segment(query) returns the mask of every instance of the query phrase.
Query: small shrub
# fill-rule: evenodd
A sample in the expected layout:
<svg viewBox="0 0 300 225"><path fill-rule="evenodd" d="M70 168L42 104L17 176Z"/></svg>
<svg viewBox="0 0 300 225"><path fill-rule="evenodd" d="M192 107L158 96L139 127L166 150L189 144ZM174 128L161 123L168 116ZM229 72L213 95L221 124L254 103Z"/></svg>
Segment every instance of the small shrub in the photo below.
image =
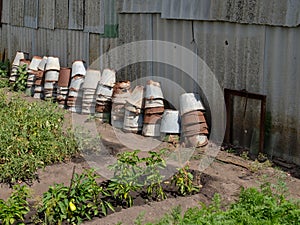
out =
<svg viewBox="0 0 300 225"><path fill-rule="evenodd" d="M14 190L10 197L5 201L1 199L0 200L0 223L4 225L10 225L14 224L18 221L18 224L25 224L20 221L24 221L24 216L30 211L29 206L29 202L28 204L27 199L29 196L29 190L27 186L22 186L16 185L15 187L14 185Z"/></svg>

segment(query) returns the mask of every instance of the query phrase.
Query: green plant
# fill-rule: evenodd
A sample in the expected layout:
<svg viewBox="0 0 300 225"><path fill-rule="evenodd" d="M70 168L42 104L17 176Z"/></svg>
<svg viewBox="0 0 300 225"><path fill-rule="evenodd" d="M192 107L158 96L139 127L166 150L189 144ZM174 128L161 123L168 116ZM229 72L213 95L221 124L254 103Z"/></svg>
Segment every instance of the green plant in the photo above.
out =
<svg viewBox="0 0 300 225"><path fill-rule="evenodd" d="M8 78L9 76L9 72L10 64L9 60L7 60L3 62L1 60L0 65L0 78Z"/></svg>
<svg viewBox="0 0 300 225"><path fill-rule="evenodd" d="M146 168L144 176L146 177L145 181L145 185L147 185L147 193L150 197L154 194L156 199L166 199L166 195L163 189L162 184L164 177L161 173L160 169L165 169L166 167L166 163L164 159L163 158L164 153L165 155L165 150L163 149L159 152L149 151L149 157L146 157L141 160L146 162Z"/></svg>
<svg viewBox="0 0 300 225"><path fill-rule="evenodd" d="M56 184L55 186L51 186L48 191L44 193L41 206L38 211L43 217L44 223L49 224L62 224L63 221L73 224L79 224L86 220L91 220L95 216L102 214L106 216L108 209L114 211L114 210L111 204L103 199L105 197L109 195L104 188L97 184L96 179L99 178L94 172L93 169L89 171L85 171L82 175L74 174L69 187L65 186L62 184Z"/></svg>
<svg viewBox="0 0 300 225"><path fill-rule="evenodd" d="M9 81L7 78L0 78L0 88L2 88L9 87L10 86Z"/></svg>
<svg viewBox="0 0 300 225"><path fill-rule="evenodd" d="M29 190L27 186L22 186L16 185L15 187L14 185L14 190L10 197L5 201L1 199L0 200L0 223L4 225L10 225L14 224L18 221L18 224L25 224L20 221L24 221L24 216L30 211L29 204L26 199L29 197Z"/></svg>
<svg viewBox="0 0 300 225"><path fill-rule="evenodd" d="M137 150L131 152L125 152L118 155L118 161L113 165L109 165L109 169L114 171L114 177L110 181L108 188L113 194L114 197L120 202L125 201L129 207L133 205L133 200L132 193L141 189L143 185L139 180L143 172L143 168L140 165L141 160L137 154L141 151Z"/></svg>
<svg viewBox="0 0 300 225"><path fill-rule="evenodd" d="M28 74L27 68L27 64L25 64L23 65L18 67L17 74L17 78L15 82L13 84L13 89L16 91L25 91L27 82Z"/></svg>
<svg viewBox="0 0 300 225"><path fill-rule="evenodd" d="M14 93L9 97L4 90L0 90L0 178L0 182L15 183L19 181L35 179L37 169L53 163L62 161L68 158L77 152L77 144L72 132L70 130L63 128L64 117L65 111L59 109L56 105L46 102L27 102L21 99L19 93Z"/></svg>
<svg viewBox="0 0 300 225"><path fill-rule="evenodd" d="M184 167L179 169L177 173L172 177L171 182L178 188L178 192L182 195L184 195L191 194L191 193L199 191L199 187L195 186L193 183L193 179L194 179L193 175L189 170L189 165L187 165Z"/></svg>

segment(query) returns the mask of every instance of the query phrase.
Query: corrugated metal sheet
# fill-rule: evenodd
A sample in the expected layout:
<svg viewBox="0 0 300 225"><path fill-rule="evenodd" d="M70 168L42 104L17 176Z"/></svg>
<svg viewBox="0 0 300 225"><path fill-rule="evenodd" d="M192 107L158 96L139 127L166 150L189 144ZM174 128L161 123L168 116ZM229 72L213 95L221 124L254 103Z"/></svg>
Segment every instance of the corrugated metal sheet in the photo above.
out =
<svg viewBox="0 0 300 225"><path fill-rule="evenodd" d="M85 3L85 18L84 23L85 21L84 31L87 32L95 33L99 33L103 34L104 32L104 0L86 0Z"/></svg>
<svg viewBox="0 0 300 225"><path fill-rule="evenodd" d="M54 29L55 11L55 0L39 0L39 15L38 24L40 28L43 28Z"/></svg>
<svg viewBox="0 0 300 225"><path fill-rule="evenodd" d="M100 56L101 56L109 51L114 48L118 46L118 39L112 38L101 38L100 35L92 34L90 34L89 51L89 64L91 69L103 70L105 68L103 67L110 68L114 68L114 61L109 58L110 57L108 54L106 59L103 59L107 62L104 67L104 62L100 60Z"/></svg>
<svg viewBox="0 0 300 225"><path fill-rule="evenodd" d="M69 1L67 0L60 0L55 2L55 28L62 29L68 29L69 17Z"/></svg>
<svg viewBox="0 0 300 225"><path fill-rule="evenodd" d="M271 155L282 157L298 164L300 164L300 107L299 101L300 91L300 78L299 74L300 68L299 62L300 58L300 47L297 43L299 42L300 28L292 28L294 29L275 27L267 27L266 40L265 71L264 85L267 96L268 110L268 118L273 125L270 127L272 135L268 139L268 143L267 147L268 151Z"/></svg>
<svg viewBox="0 0 300 225"><path fill-rule="evenodd" d="M84 0L69 0L69 29L78 30L83 30L84 26Z"/></svg>
<svg viewBox="0 0 300 225"><path fill-rule="evenodd" d="M7 35L7 25L5 25L3 24L0 30L0 45L1 55L5 49L5 52L7 59L8 57L8 50L7 37L6 33Z"/></svg>
<svg viewBox="0 0 300 225"><path fill-rule="evenodd" d="M22 27L11 26L7 26L7 31L6 33L8 42L7 43L8 55L10 60L12 60L15 55L16 51L23 51L27 52L31 54L34 52L34 46L36 35L36 30L34 29Z"/></svg>
<svg viewBox="0 0 300 225"><path fill-rule="evenodd" d="M24 17L24 26L31 28L37 28L38 26L38 21L39 9L38 0L25 0Z"/></svg>
<svg viewBox="0 0 300 225"><path fill-rule="evenodd" d="M267 1L261 0L162 0L162 18L172 19L195 20L218 21L224 21L240 23L285 26L294 27L300 25L300 2L296 0L283 1L279 0L271 0Z"/></svg>
<svg viewBox="0 0 300 225"><path fill-rule="evenodd" d="M2 23L9 24L10 22L10 10L11 6L10 8L11 1L4 1L6 0L2 1L2 16L1 21Z"/></svg>
<svg viewBox="0 0 300 225"><path fill-rule="evenodd" d="M71 66L73 61L76 60L83 60L87 62L87 66L89 63L89 34L78 31L68 31L68 42L67 46L68 52L68 66Z"/></svg>
<svg viewBox="0 0 300 225"><path fill-rule="evenodd" d="M123 0L122 3L122 7L121 12L126 13L160 13L162 10L162 4L163 0L142 0L144 1L136 0Z"/></svg>
<svg viewBox="0 0 300 225"><path fill-rule="evenodd" d="M119 32L118 31L118 15L117 13L119 9L118 8L118 2L115 0L104 0L104 9L105 7L103 14L104 12L105 19L104 17L105 22L104 29L104 33L103 37L108 38L118 37Z"/></svg>
<svg viewBox="0 0 300 225"><path fill-rule="evenodd" d="M60 61L60 65L66 67L68 64L68 47L67 49L68 43L68 30L56 29L53 31L53 39L50 40L49 47L49 53L47 53L51 56L55 56L59 57Z"/></svg>
<svg viewBox="0 0 300 225"><path fill-rule="evenodd" d="M120 34L119 39L119 45L130 42L142 40L150 40L153 38L152 31L152 14L120 14L119 17L120 24L119 25ZM125 79L134 80L139 78L143 76L147 76L152 74L152 63L139 63L141 64L136 64L128 66L121 71L119 73L120 78ZM139 55L133 52L134 57L139 57Z"/></svg>
<svg viewBox="0 0 300 225"><path fill-rule="evenodd" d="M11 0L10 11L9 9L10 15L10 24L16 26L23 26L24 24L24 0Z"/></svg>

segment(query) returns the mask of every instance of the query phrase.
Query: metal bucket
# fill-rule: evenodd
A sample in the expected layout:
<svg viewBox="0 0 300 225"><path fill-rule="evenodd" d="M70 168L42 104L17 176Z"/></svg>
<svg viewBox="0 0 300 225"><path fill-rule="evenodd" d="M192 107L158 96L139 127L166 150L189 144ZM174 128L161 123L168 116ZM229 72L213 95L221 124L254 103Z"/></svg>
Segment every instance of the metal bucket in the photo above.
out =
<svg viewBox="0 0 300 225"><path fill-rule="evenodd" d="M175 110L165 110L163 114L161 123L160 132L162 133L179 134L180 132L180 119L179 112Z"/></svg>
<svg viewBox="0 0 300 225"><path fill-rule="evenodd" d="M123 129L130 131L131 129L136 130L133 128L141 128L138 130L142 130L143 122L143 115L141 114L136 114L131 112L127 110L125 110L124 121Z"/></svg>
<svg viewBox="0 0 300 225"><path fill-rule="evenodd" d="M45 82L44 85L44 91L45 89L48 90L52 90L56 88L56 83L54 82Z"/></svg>
<svg viewBox="0 0 300 225"><path fill-rule="evenodd" d="M45 72L45 81L56 81L54 82L58 81L59 77L59 71L51 70L49 70Z"/></svg>
<svg viewBox="0 0 300 225"><path fill-rule="evenodd" d="M160 137L160 126L162 125L158 124L144 124L143 127L142 133L144 136L151 137Z"/></svg>
<svg viewBox="0 0 300 225"><path fill-rule="evenodd" d="M29 66L29 69L35 71L39 70L38 69L38 66L42 60L42 57L38 56L33 56L33 57Z"/></svg>
<svg viewBox="0 0 300 225"><path fill-rule="evenodd" d="M112 127L116 128L121 129L123 128L123 124L124 118L119 118L117 119L112 117L111 119L111 123Z"/></svg>
<svg viewBox="0 0 300 225"><path fill-rule="evenodd" d="M145 108L155 108L164 107L164 101L160 99L154 99L152 100L145 100Z"/></svg>
<svg viewBox="0 0 300 225"><path fill-rule="evenodd" d="M159 107L155 108L146 108L145 110L145 114L159 114L164 113L165 110L164 107Z"/></svg>
<svg viewBox="0 0 300 225"><path fill-rule="evenodd" d="M185 139L185 143L187 147L195 147L197 148L206 146L208 144L208 140L207 136L203 135L194 135L196 136L186 137Z"/></svg>
<svg viewBox="0 0 300 225"><path fill-rule="evenodd" d="M182 125L186 125L184 126L195 124L201 123L205 123L206 122L204 114L200 111L192 111L194 112L190 112L185 114L181 117L182 123Z"/></svg>
<svg viewBox="0 0 300 225"><path fill-rule="evenodd" d="M47 60L45 68L45 71L54 70L59 71L60 69L60 65L59 58L57 57L48 57Z"/></svg>
<svg viewBox="0 0 300 225"><path fill-rule="evenodd" d="M82 60L77 60L73 62L72 67L72 74L71 76L73 77L77 75L81 75L85 76L86 74L86 69L84 63L86 63Z"/></svg>
<svg viewBox="0 0 300 225"><path fill-rule="evenodd" d="M102 73L101 78L99 82L100 84L111 87L115 87L114 86L116 82L116 71L109 69L104 69Z"/></svg>
<svg viewBox="0 0 300 225"><path fill-rule="evenodd" d="M125 109L129 111L137 114L141 113L141 108L138 108L132 105L127 102L125 105Z"/></svg>
<svg viewBox="0 0 300 225"><path fill-rule="evenodd" d="M99 81L101 77L101 72L98 70L96 70L88 69L86 72L85 80L83 85L83 89L96 89Z"/></svg>
<svg viewBox="0 0 300 225"><path fill-rule="evenodd" d="M204 135L208 135L209 133L207 126L200 126L196 127L188 128L190 127L186 128L183 129L187 130L183 132L183 136L186 137L194 136L197 135L201 134Z"/></svg>
<svg viewBox="0 0 300 225"><path fill-rule="evenodd" d="M208 129L208 127L206 123L197 123L199 124L194 124L186 126L185 124L182 128L182 130L185 134L185 132L194 131L198 131L200 134L200 132Z"/></svg>
<svg viewBox="0 0 300 225"><path fill-rule="evenodd" d="M26 65L26 70L28 70L28 68L31 62L28 60L24 59L20 59L20 66L22 66Z"/></svg>
<svg viewBox="0 0 300 225"><path fill-rule="evenodd" d="M132 93L131 94L127 99L126 101L130 104L140 109L143 108L143 101L144 87L142 86L136 86Z"/></svg>
<svg viewBox="0 0 300 225"><path fill-rule="evenodd" d="M205 109L200 99L200 98L199 94L191 93L185 93L180 96L180 111L181 115L184 115L186 113L198 110L205 110Z"/></svg>
<svg viewBox="0 0 300 225"><path fill-rule="evenodd" d="M70 82L71 72L71 68L61 68L59 73L58 86L63 87L68 87Z"/></svg>
<svg viewBox="0 0 300 225"><path fill-rule="evenodd" d="M144 117L144 124L159 124L161 123L162 115L160 114L145 114Z"/></svg>
<svg viewBox="0 0 300 225"><path fill-rule="evenodd" d="M99 83L98 82L97 91L96 89L96 94L99 95L104 96L108 98L111 98L113 94L113 88L108 86L105 86Z"/></svg>
<svg viewBox="0 0 300 225"><path fill-rule="evenodd" d="M114 96L112 100L114 103L119 104L124 104L124 105L126 104L126 100L130 97L131 93L130 92L126 92L126 93L114 95Z"/></svg>
<svg viewBox="0 0 300 225"><path fill-rule="evenodd" d="M48 57L46 56L44 56L40 62L38 66L38 70L44 71L46 66L47 60Z"/></svg>
<svg viewBox="0 0 300 225"><path fill-rule="evenodd" d="M22 59L25 59L25 55L24 52L17 51L14 59L12 63L12 65L17 66L21 65L20 64L20 60Z"/></svg>
<svg viewBox="0 0 300 225"><path fill-rule="evenodd" d="M146 99L151 99L149 100L156 99L162 99L164 98L163 95L160 84L159 82L154 82L156 81L149 80L147 83L146 87L145 96Z"/></svg>
<svg viewBox="0 0 300 225"><path fill-rule="evenodd" d="M82 78L80 79L72 79L71 81L70 88L69 86L70 91L79 91L81 89L84 82L84 79Z"/></svg>

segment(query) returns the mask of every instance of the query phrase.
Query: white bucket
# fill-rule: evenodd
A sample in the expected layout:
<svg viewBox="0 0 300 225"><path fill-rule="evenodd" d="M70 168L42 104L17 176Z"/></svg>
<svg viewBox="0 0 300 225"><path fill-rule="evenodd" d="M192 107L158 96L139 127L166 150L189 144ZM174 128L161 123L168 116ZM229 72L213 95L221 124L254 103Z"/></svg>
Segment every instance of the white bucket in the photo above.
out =
<svg viewBox="0 0 300 225"><path fill-rule="evenodd" d="M113 94L113 88L108 86L105 86L101 84L100 83L99 81L96 92L97 96L98 95L104 96L108 98L111 98Z"/></svg>
<svg viewBox="0 0 300 225"><path fill-rule="evenodd" d="M81 60L77 60L73 62L72 67L72 72L71 76L73 77L77 75L81 75L85 76L86 74L86 69L84 63L85 62Z"/></svg>
<svg viewBox="0 0 300 225"><path fill-rule="evenodd" d="M200 110L204 111L205 109L200 99L200 98L199 94L191 93L185 93L180 96L180 111L181 115L184 115L186 113L198 110Z"/></svg>
<svg viewBox="0 0 300 225"><path fill-rule="evenodd" d="M59 77L59 71L52 70L48 70L47 72L46 70L45 77L45 81L58 81Z"/></svg>
<svg viewBox="0 0 300 225"><path fill-rule="evenodd" d="M130 104L136 107L137 108L142 108L143 106L143 101L144 87L142 86L136 86L132 93L131 94L127 99L126 101Z"/></svg>
<svg viewBox="0 0 300 225"><path fill-rule="evenodd" d="M45 71L54 70L59 71L60 69L60 65L59 58L57 57L48 57L47 60L45 68Z"/></svg>
<svg viewBox="0 0 300 225"><path fill-rule="evenodd" d="M154 99L152 100L145 100L145 108L153 108L164 107L164 101L160 99Z"/></svg>
<svg viewBox="0 0 300 225"><path fill-rule="evenodd" d="M162 117L160 131L162 133L179 134L180 132L180 121L179 112L174 110L165 110Z"/></svg>
<svg viewBox="0 0 300 225"><path fill-rule="evenodd" d="M40 62L38 66L38 70L44 71L46 66L47 60L48 57L46 56L44 56Z"/></svg>
<svg viewBox="0 0 300 225"><path fill-rule="evenodd" d="M116 80L116 71L109 69L104 69L102 73L101 78L99 82L100 82L100 84L111 87L114 87Z"/></svg>
<svg viewBox="0 0 300 225"><path fill-rule="evenodd" d="M159 82L155 82L151 80L147 82L145 94L145 98L148 99L152 100L153 99L162 99L164 98L163 95L160 84Z"/></svg>
<svg viewBox="0 0 300 225"><path fill-rule="evenodd" d="M142 133L144 136L151 137L160 137L160 126L162 125L158 124L144 124L143 127L143 129Z"/></svg>
<svg viewBox="0 0 300 225"><path fill-rule="evenodd" d="M14 59L12 65L17 66L21 65L20 64L20 60L22 59L25 59L25 56L23 52L17 51Z"/></svg>
<svg viewBox="0 0 300 225"><path fill-rule="evenodd" d="M101 77L101 72L99 70L95 70L89 69L86 71L85 81L84 79L83 89L96 89L99 81Z"/></svg>
<svg viewBox="0 0 300 225"><path fill-rule="evenodd" d="M70 90L75 91L79 91L81 89L84 82L84 79L82 78L80 79L72 79L71 82L70 86Z"/></svg>
<svg viewBox="0 0 300 225"><path fill-rule="evenodd" d="M33 57L29 66L29 69L35 71L39 70L38 69L38 66L42 60L43 59L39 56L33 56Z"/></svg>

